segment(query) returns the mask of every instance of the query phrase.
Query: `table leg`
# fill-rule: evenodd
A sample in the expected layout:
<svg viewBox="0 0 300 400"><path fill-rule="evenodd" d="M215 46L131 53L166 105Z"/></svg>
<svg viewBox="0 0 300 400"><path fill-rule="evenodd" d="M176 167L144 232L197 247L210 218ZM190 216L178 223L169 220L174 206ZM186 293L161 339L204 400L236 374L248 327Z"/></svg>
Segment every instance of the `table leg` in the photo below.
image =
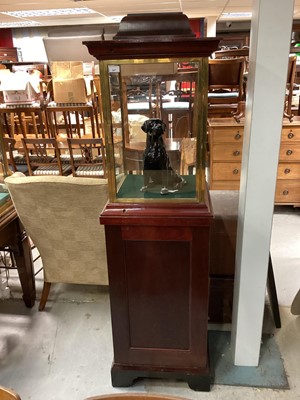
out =
<svg viewBox="0 0 300 400"><path fill-rule="evenodd" d="M36 297L36 293L34 272L30 241L26 233L17 221L15 222L19 224L18 229L18 233L16 243L10 246L13 252L15 259L19 276L20 281L23 293L23 299L26 306L30 308L34 306Z"/></svg>

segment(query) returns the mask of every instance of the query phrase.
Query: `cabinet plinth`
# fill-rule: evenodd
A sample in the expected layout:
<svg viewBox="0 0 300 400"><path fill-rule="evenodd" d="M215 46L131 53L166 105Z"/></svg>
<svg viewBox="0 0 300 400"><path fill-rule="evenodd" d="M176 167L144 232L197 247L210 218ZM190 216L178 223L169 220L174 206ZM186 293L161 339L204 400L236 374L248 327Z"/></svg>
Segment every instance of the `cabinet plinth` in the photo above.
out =
<svg viewBox="0 0 300 400"><path fill-rule="evenodd" d="M107 249L114 355L114 362L111 370L113 386L129 386L138 378L160 378L185 380L193 390L210 391L210 378L207 349L208 296L209 286L209 246L212 215L209 209L203 204L164 206L159 205L115 204L109 203L99 219L105 225Z"/></svg>

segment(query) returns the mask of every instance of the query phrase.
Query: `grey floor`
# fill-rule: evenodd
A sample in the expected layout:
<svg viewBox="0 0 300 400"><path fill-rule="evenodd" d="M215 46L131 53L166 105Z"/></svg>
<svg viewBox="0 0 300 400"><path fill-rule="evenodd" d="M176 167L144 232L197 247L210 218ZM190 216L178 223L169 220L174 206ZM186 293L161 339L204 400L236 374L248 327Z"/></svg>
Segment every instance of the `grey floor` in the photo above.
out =
<svg viewBox="0 0 300 400"><path fill-rule="evenodd" d="M273 333L281 353L288 379L290 389L280 390L221 385L213 385L209 393L191 391L185 382L158 380L141 380L129 389L117 389L112 387L110 379L110 366L113 359L108 289L94 286L54 285L45 312L38 312L38 303L31 309L27 309L22 302L18 278L12 272L9 279L9 293L2 290L2 296L7 295L8 299L0 299L0 384L12 387L20 393L22 400L62 400L67 399L82 400L89 396L111 393L128 392L145 392L176 395L189 399L259 399L300 399L300 316L295 316L290 313L290 305L300 285L300 210L292 207L275 207L271 249L282 322L282 329L276 329L271 318L266 316L264 323L264 332ZM42 272L37 277L38 298L40 297L42 282ZM210 326L210 329L230 330L230 324L220 326Z"/></svg>

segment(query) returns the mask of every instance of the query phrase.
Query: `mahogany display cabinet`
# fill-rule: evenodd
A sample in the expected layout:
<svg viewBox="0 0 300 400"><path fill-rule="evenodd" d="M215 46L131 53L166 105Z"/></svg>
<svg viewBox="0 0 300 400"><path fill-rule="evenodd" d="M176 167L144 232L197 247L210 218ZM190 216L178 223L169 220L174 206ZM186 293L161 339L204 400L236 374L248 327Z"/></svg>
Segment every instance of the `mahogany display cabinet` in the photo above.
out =
<svg viewBox="0 0 300 400"><path fill-rule="evenodd" d="M209 391L211 382L207 349L210 229L213 218L205 178L206 154L207 86L208 56L218 48L218 40L214 38L197 39L191 31L187 17L181 13L161 14L130 14L122 20L119 30L113 40L84 42L90 53L99 60L102 104L109 186L109 200L100 217L100 223L105 225L109 279L114 358L111 369L112 383L115 387L132 385L137 378L161 378L185 380L193 390ZM186 121L177 133L173 121L178 119L175 114L178 108Z"/></svg>

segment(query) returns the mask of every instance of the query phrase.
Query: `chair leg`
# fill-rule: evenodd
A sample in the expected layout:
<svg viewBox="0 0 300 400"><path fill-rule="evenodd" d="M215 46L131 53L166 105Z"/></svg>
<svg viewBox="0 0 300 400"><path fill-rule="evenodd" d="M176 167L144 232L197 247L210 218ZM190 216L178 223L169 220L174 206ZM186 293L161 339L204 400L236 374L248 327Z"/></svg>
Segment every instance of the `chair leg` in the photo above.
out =
<svg viewBox="0 0 300 400"><path fill-rule="evenodd" d="M50 291L51 283L49 282L44 282L43 290L42 292L41 299L39 305L39 311L43 311L45 307L48 297Z"/></svg>
<svg viewBox="0 0 300 400"><path fill-rule="evenodd" d="M273 317L276 328L281 328L281 320L280 316L279 309L277 294L275 281L272 262L271 255L269 255L268 274L267 285L270 302L273 315Z"/></svg>

